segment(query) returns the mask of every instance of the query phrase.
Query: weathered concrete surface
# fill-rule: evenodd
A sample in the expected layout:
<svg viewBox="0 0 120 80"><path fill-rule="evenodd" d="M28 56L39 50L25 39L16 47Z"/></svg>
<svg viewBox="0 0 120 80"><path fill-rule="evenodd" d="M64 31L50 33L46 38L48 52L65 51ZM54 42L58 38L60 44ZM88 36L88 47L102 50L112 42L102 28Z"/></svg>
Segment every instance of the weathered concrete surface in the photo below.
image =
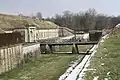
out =
<svg viewBox="0 0 120 80"><path fill-rule="evenodd" d="M38 43L33 45L27 46L23 46L23 54L27 54L31 52L33 53L38 50L39 52L40 48L40 44Z"/></svg>
<svg viewBox="0 0 120 80"><path fill-rule="evenodd" d="M25 62L29 62L27 61L30 60L39 59L40 57L41 52L40 49L40 44L38 43L35 44L27 46L23 46L23 54Z"/></svg>

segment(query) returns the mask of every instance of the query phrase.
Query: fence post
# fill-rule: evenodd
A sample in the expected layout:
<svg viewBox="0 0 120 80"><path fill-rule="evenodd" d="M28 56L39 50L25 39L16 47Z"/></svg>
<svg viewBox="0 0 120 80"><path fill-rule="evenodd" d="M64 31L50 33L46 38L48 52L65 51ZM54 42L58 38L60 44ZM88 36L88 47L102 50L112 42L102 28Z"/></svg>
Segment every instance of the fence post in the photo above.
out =
<svg viewBox="0 0 120 80"><path fill-rule="evenodd" d="M11 67L13 70L14 66L14 58L15 60L14 55L15 57L14 52L14 47L12 47L11 50L12 56L12 60Z"/></svg>
<svg viewBox="0 0 120 80"><path fill-rule="evenodd" d="M5 71L6 73L6 49L4 49L4 61Z"/></svg>
<svg viewBox="0 0 120 80"><path fill-rule="evenodd" d="M11 63L10 54L9 47L7 47L7 60L8 72L10 69L10 61Z"/></svg>
<svg viewBox="0 0 120 80"><path fill-rule="evenodd" d="M1 57L2 52L0 48L0 75L2 72L2 66L3 68L2 63L2 55Z"/></svg>
<svg viewBox="0 0 120 80"><path fill-rule="evenodd" d="M76 43L75 45L77 52L78 54L79 52L78 45Z"/></svg>
<svg viewBox="0 0 120 80"><path fill-rule="evenodd" d="M76 47L75 44L73 44L72 51L73 54L77 54L78 52Z"/></svg>
<svg viewBox="0 0 120 80"><path fill-rule="evenodd" d="M52 45L48 45L50 49L51 53L53 53Z"/></svg>

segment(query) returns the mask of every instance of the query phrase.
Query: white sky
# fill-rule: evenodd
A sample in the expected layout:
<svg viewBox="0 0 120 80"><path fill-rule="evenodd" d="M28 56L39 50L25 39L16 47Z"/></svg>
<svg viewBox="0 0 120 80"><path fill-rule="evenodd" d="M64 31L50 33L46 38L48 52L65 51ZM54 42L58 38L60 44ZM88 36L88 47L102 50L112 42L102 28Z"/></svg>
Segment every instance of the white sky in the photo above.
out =
<svg viewBox="0 0 120 80"><path fill-rule="evenodd" d="M66 10L68 10L72 12L75 12L84 11L90 8L95 8L99 13L103 13L109 15L119 15L120 13L120 0L0 0L0 13L4 13L15 14L23 13L25 15L31 15L32 13L35 14L37 12L41 12L44 17L52 16L56 14L57 13L61 13Z"/></svg>

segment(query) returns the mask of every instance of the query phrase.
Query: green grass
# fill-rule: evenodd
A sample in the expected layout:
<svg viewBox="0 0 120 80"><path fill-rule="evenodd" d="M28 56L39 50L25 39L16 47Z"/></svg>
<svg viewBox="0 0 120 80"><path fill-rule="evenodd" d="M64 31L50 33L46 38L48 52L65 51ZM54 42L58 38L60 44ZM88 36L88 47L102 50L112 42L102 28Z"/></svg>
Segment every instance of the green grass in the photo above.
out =
<svg viewBox="0 0 120 80"><path fill-rule="evenodd" d="M7 73L0 75L0 80L57 80L61 74L62 75L65 72L69 65L71 61L73 61L77 59L78 54L69 54L71 55L65 54L42 54L40 60L27 63L28 64L25 64L24 68L21 69L20 67L18 70L18 68L11 71Z"/></svg>
<svg viewBox="0 0 120 80"><path fill-rule="evenodd" d="M98 51L92 59L89 67L87 68L93 69L97 69L95 70L86 71L86 75L85 78L84 76L85 80L92 80L95 78L93 77L99 76L99 79L97 80L120 80L120 29L117 30L113 33L111 35L109 39L105 40L105 42L101 44L98 50Z"/></svg>
<svg viewBox="0 0 120 80"><path fill-rule="evenodd" d="M61 50L57 50L55 51L62 52L70 52L71 51L72 53L72 45L67 45L69 46L64 46L59 49ZM78 45L78 48L79 52L84 52L92 46L90 45Z"/></svg>

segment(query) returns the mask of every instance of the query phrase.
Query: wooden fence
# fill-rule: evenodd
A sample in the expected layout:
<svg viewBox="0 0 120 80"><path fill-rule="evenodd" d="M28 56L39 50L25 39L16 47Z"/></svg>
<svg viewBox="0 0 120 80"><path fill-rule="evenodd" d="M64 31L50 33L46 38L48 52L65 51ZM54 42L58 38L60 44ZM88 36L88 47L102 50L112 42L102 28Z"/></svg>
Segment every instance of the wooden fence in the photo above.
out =
<svg viewBox="0 0 120 80"><path fill-rule="evenodd" d="M0 48L0 74L6 72L10 71L11 70L16 67L20 67L18 66L22 63L23 57L24 59L22 52L23 54L22 49L22 44L17 44L12 46L6 47L4 47Z"/></svg>
<svg viewBox="0 0 120 80"><path fill-rule="evenodd" d="M0 74L5 73L3 72L7 72L13 69L19 67L17 68L22 67L23 67L23 66L25 63L30 61L31 60L36 60L37 59L38 60L40 56L40 44L38 43L36 44L25 46L24 44L24 46L21 44L16 44L11 46L5 47L0 47Z"/></svg>

